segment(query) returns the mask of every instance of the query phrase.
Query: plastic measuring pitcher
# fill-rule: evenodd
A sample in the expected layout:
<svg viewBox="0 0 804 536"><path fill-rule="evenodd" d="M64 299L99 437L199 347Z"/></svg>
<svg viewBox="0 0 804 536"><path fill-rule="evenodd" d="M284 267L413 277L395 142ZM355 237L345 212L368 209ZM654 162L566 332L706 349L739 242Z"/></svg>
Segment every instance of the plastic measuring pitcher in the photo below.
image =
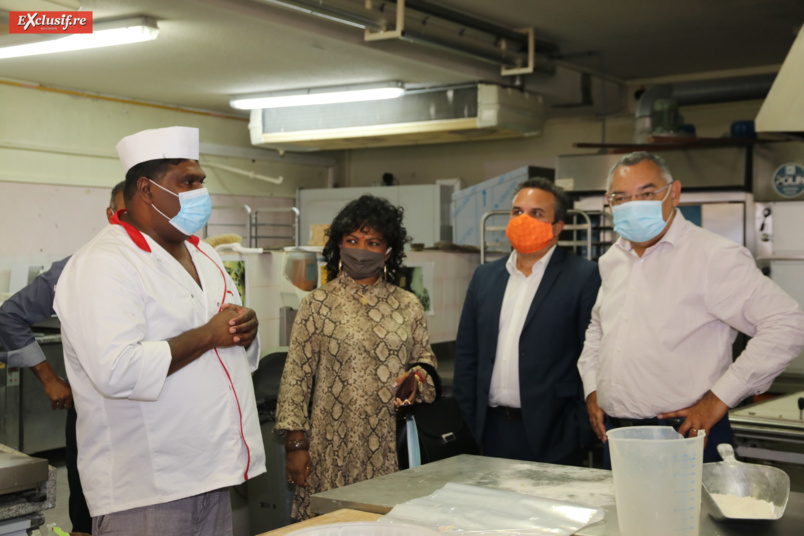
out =
<svg viewBox="0 0 804 536"><path fill-rule="evenodd" d="M704 435L701 431L698 437L686 439L669 426L634 426L607 431L611 455L617 512L621 536L699 536Z"/></svg>

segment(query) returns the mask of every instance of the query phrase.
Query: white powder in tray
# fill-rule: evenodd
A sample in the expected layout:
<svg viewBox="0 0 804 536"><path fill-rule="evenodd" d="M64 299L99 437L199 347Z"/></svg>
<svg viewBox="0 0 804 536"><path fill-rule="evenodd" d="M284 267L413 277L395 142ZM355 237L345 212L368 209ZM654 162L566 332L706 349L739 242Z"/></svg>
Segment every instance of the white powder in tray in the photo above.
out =
<svg viewBox="0 0 804 536"><path fill-rule="evenodd" d="M725 516L731 518L754 519L777 519L776 506L771 502L751 497L741 497L734 495L712 493L711 497Z"/></svg>

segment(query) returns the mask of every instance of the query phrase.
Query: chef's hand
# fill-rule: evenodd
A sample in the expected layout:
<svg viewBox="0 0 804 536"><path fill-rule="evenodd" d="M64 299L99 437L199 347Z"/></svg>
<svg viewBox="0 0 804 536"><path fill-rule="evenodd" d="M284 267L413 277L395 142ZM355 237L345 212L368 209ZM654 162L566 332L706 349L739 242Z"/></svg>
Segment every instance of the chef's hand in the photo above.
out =
<svg viewBox="0 0 804 536"><path fill-rule="evenodd" d="M46 360L30 368L42 383L46 394L50 400L53 409L69 409L73 407L73 401L71 389L65 380L58 376Z"/></svg>
<svg viewBox="0 0 804 536"><path fill-rule="evenodd" d="M238 316L238 311L233 308L225 307L213 316L201 329L205 330L211 338L210 343L211 348L226 348L236 345L230 332L231 327L230 322Z"/></svg>
<svg viewBox="0 0 804 536"><path fill-rule="evenodd" d="M167 341L169 345L171 356L171 361L167 371L168 375L174 374L209 351L216 348L229 348L236 345L247 346L256 338L257 319L253 310L237 306L225 306L204 325L185 332Z"/></svg>
<svg viewBox="0 0 804 536"><path fill-rule="evenodd" d="M697 436L699 430L707 431L707 435L704 439L704 446L708 440L708 433L714 425L722 419L728 411L729 407L712 392L710 390L702 399L692 406L675 411L657 415L658 419L664 419L678 417L684 417L686 418L679 428L678 431L682 436L693 437Z"/></svg>
<svg viewBox="0 0 804 536"><path fill-rule="evenodd" d="M399 408L401 406L408 406L414 404L418 389L419 379L414 384L414 386L411 394L407 399L403 399L396 397L394 401L395 408ZM410 374L414 374L414 371L408 371L400 374L396 379L392 387L396 389L407 379Z"/></svg>
<svg viewBox="0 0 804 536"><path fill-rule="evenodd" d="M223 310L231 309L237 312L237 316L229 320L229 333L233 335L233 340L235 344L243 347L248 348L255 339L257 335L259 323L254 310L245 307L232 304L223 304Z"/></svg>
<svg viewBox="0 0 804 536"><path fill-rule="evenodd" d="M604 421L605 414L599 406L597 400L597 395L596 391L589 394L586 400L590 423L594 432L599 439L604 443L608 440L607 439Z"/></svg>

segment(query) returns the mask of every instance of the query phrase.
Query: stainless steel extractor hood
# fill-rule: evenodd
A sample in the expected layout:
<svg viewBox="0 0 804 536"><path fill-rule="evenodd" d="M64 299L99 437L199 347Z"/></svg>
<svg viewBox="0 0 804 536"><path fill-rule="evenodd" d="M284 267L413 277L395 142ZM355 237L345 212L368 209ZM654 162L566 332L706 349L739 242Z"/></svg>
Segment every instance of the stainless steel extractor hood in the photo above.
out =
<svg viewBox="0 0 804 536"><path fill-rule="evenodd" d="M804 31L800 31L787 56L755 120L756 132L797 133L804 133L804 79Z"/></svg>

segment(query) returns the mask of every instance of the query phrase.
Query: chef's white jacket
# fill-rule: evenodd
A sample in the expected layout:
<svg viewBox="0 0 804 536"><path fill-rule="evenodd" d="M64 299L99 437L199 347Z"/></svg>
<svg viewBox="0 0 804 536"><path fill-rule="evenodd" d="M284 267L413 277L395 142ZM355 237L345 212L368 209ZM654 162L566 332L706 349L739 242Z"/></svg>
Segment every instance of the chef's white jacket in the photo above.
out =
<svg viewBox="0 0 804 536"><path fill-rule="evenodd" d="M143 506L164 503L237 484L265 472L265 457L250 372L256 369L259 358L259 340L254 341L247 351L239 346L214 349L168 377L171 354L167 340L207 323L218 311L222 302L241 304L240 296L213 248L194 237L185 243L201 280L202 289L178 261L147 236L127 224L108 225L70 259L56 287L55 309L61 322L66 368L77 411L78 467L89 510L93 517Z"/></svg>

